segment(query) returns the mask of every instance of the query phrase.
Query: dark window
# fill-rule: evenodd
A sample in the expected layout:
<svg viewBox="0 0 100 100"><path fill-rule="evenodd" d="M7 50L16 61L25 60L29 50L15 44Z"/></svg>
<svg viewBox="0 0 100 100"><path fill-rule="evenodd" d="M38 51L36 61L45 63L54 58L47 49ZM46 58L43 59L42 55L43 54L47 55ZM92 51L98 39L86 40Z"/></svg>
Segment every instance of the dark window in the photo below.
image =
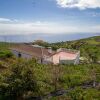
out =
<svg viewBox="0 0 100 100"><path fill-rule="evenodd" d="M21 57L21 53L18 53L18 57L20 58Z"/></svg>
<svg viewBox="0 0 100 100"><path fill-rule="evenodd" d="M43 58L41 58L41 63L43 63Z"/></svg>

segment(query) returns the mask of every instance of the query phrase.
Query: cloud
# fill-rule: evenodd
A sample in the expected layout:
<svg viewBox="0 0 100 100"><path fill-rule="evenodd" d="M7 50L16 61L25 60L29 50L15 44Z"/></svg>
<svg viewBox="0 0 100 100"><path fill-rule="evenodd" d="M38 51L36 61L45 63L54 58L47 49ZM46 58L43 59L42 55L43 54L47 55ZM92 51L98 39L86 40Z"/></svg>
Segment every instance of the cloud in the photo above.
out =
<svg viewBox="0 0 100 100"><path fill-rule="evenodd" d="M0 18L0 22L12 22L12 20L5 18Z"/></svg>
<svg viewBox="0 0 100 100"><path fill-rule="evenodd" d="M3 22L1 23L8 22L17 22L19 21L15 19L11 19L5 18L0 17L0 23Z"/></svg>
<svg viewBox="0 0 100 100"><path fill-rule="evenodd" d="M56 0L58 5L61 7L66 8L74 8L75 7L80 9L93 8L100 8L100 0Z"/></svg>
<svg viewBox="0 0 100 100"><path fill-rule="evenodd" d="M14 18L13 20L11 19L4 18L0 18L0 35L13 34L11 35L16 34L31 34L35 33L33 34L40 33L52 34L59 33L63 33L72 32L73 29L73 33L75 31L77 31L77 27L69 26L60 25L60 24L52 22L43 22L39 21L33 22L25 22L17 20L17 22Z"/></svg>
<svg viewBox="0 0 100 100"><path fill-rule="evenodd" d="M35 33L33 34L37 33L41 33L52 34L61 33L72 32L73 29L73 32L77 30L77 28L75 27L67 26L57 25L51 24L41 23L43 22L39 23L35 22L33 23L19 23L15 24L17 23L10 24L12 23L7 24L9 23L5 24L1 23L0 26L0 34L13 34L11 35L16 34L30 34Z"/></svg>
<svg viewBox="0 0 100 100"><path fill-rule="evenodd" d="M95 25L97 26L92 26L92 29L95 31L100 32L100 25Z"/></svg>
<svg viewBox="0 0 100 100"><path fill-rule="evenodd" d="M69 25L68 24L64 25L66 24L63 25L59 23L49 22L43 22L39 21L33 22L25 22L17 20L17 23L14 19L12 24L12 20L11 19L7 20L8 19L5 18L2 18L2 21L4 21L4 22L0 22L0 35L7 35L10 34L8 35L22 34L20 35L25 34L35 34L39 33L43 34L41 33L49 34L53 34L51 35L56 34L60 34L67 33L65 34L80 32L100 32L100 28L97 26L87 26L89 27L85 26ZM8 22L6 23L5 23L6 21ZM6 19L5 21L4 19L5 19Z"/></svg>

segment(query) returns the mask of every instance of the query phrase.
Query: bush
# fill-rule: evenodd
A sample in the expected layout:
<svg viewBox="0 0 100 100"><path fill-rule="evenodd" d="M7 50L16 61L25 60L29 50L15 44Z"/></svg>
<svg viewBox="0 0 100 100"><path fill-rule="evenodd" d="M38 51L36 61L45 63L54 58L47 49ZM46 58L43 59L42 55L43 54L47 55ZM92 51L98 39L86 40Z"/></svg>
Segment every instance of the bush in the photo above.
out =
<svg viewBox="0 0 100 100"><path fill-rule="evenodd" d="M10 51L6 50L4 51L0 51L0 58L4 58L3 59L12 57L13 55Z"/></svg>
<svg viewBox="0 0 100 100"><path fill-rule="evenodd" d="M3 75L1 80L0 81L0 92L1 90L0 95L0 97L5 98L6 98L6 100L10 99L11 100L12 97L12 100L21 99L30 92L31 92L35 95L37 95L39 89L38 88L36 79L34 74L33 67L31 65L30 66L28 62L20 61L18 63L14 64L9 68L8 72L4 72L6 73Z"/></svg>

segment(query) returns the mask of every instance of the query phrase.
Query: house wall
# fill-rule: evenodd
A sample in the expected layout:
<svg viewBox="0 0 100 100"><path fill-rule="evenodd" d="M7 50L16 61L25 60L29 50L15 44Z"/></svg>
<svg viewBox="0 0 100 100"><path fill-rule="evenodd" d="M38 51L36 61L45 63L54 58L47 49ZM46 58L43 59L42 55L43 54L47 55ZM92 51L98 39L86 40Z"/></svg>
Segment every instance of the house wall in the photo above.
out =
<svg viewBox="0 0 100 100"><path fill-rule="evenodd" d="M53 63L52 57L46 57L45 59L44 57L43 64L49 64Z"/></svg>
<svg viewBox="0 0 100 100"><path fill-rule="evenodd" d="M60 52L52 56L52 60L54 64L60 64L58 63L65 64L78 64L79 62L79 55L78 54L74 54L65 52L61 51L63 52Z"/></svg>
<svg viewBox="0 0 100 100"><path fill-rule="evenodd" d="M42 61L41 63L41 59L38 59L38 63L49 64L51 63L56 64L79 64L79 62L80 52L79 52L76 54L69 53L65 52L61 51L63 52L60 52L50 57L45 57ZM21 57L27 59L32 59L33 57L33 56L25 53L19 52L21 53ZM11 50L13 54L17 57L18 57L19 51L13 50Z"/></svg>
<svg viewBox="0 0 100 100"><path fill-rule="evenodd" d="M75 60L74 64L79 64L80 62L80 50L77 54L77 56Z"/></svg>
<svg viewBox="0 0 100 100"><path fill-rule="evenodd" d="M70 64L68 65L73 64L74 64L75 60L60 60L60 64Z"/></svg>
<svg viewBox="0 0 100 100"><path fill-rule="evenodd" d="M11 50L12 54L13 53L17 58L20 52L22 58L28 59L32 59L33 57L34 56L24 53L14 50Z"/></svg>

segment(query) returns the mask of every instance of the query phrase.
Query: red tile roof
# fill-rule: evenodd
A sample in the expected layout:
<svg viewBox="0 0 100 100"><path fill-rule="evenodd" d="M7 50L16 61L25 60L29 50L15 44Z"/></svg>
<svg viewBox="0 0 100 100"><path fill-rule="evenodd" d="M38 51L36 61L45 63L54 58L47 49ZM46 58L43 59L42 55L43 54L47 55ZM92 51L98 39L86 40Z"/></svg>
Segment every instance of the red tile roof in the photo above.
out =
<svg viewBox="0 0 100 100"><path fill-rule="evenodd" d="M34 57L38 58L42 58L44 56L42 55L49 56L52 54L48 52L48 49L37 47L31 46L33 45L21 44L17 44L13 46L9 49L13 50L24 53L31 55Z"/></svg>

